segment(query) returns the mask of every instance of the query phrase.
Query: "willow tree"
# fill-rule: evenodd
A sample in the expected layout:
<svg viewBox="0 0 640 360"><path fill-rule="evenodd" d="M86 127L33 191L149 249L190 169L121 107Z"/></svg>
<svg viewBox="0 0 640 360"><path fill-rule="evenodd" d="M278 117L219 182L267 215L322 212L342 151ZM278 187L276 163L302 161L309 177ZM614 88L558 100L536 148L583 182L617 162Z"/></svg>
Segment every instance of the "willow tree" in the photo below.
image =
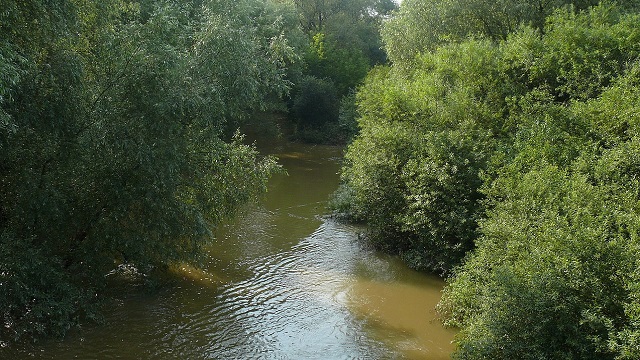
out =
<svg viewBox="0 0 640 360"><path fill-rule="evenodd" d="M239 206L264 191L268 177L276 167L273 159L260 157L253 148L242 144L241 137L227 138L224 131L229 121L240 121L249 112L270 107L270 100L286 92L285 65L297 57L287 40L288 24L277 19L281 6L258 0L235 1L68 1L51 2L7 0L0 15L0 231L0 313L3 339L10 340L24 335L61 334L84 318L95 318L105 284L105 275L121 265L133 265L141 274L164 269L175 262L197 261L203 245L212 240L212 229Z"/></svg>
<svg viewBox="0 0 640 360"><path fill-rule="evenodd" d="M547 18L543 31L524 26L499 45L501 75L508 89L521 89L507 98L508 131L484 173L481 191L485 196L485 213L479 224L476 246L449 281L440 308L448 324L462 327L454 359L632 359L638 357L638 248L640 236L638 225L638 182L639 148L638 135L639 15L610 4L602 4L580 12L562 8Z"/></svg>

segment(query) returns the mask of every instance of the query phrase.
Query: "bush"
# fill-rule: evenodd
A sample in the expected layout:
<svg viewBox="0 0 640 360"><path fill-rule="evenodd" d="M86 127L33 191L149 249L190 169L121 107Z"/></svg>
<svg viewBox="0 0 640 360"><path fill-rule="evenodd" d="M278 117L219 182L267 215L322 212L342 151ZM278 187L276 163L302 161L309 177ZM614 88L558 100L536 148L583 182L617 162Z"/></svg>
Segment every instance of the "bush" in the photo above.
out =
<svg viewBox="0 0 640 360"><path fill-rule="evenodd" d="M486 358L499 359L521 358L532 359L626 359L636 357L639 329L637 319L638 300L637 273L640 232L637 200L640 193L640 142L637 136L637 68L632 66L596 99L560 107L547 102L539 103L541 111L524 112L521 118L522 127L514 141L510 157L503 154L493 163L497 168L492 179L482 188L492 206L480 226L481 237L477 242L477 248L449 281L439 308L448 324L462 327L455 358L466 359ZM621 133L619 123L627 124Z"/></svg>
<svg viewBox="0 0 640 360"><path fill-rule="evenodd" d="M520 25L499 41L462 38L447 43L446 39L425 39L438 44L430 48L410 43L407 48L391 48L395 65L372 70L357 96L360 133L347 150L342 198L351 202L341 208L370 224L372 241L379 247L402 255L412 266L451 275L438 309L448 325L461 327L454 359L637 359L640 334L639 242L640 236L640 138L638 118L640 18L609 2L588 9L586 1L581 13L572 8L550 9L544 26ZM416 28L415 17L440 15L436 12L402 13L387 30L404 21ZM421 5L420 9L469 3L467 2L406 2L410 9ZM404 37L388 32L397 46Z"/></svg>

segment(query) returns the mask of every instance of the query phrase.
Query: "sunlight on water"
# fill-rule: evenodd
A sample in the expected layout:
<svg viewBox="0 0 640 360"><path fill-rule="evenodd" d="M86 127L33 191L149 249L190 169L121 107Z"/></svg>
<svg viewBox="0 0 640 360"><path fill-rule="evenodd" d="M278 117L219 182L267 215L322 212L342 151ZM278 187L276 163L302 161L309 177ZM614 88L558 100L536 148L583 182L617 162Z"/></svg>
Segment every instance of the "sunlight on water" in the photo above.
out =
<svg viewBox="0 0 640 360"><path fill-rule="evenodd" d="M453 331L442 328L433 312L443 285L441 280L410 270L395 258L368 249L359 241L360 228L340 223L323 216L328 195L337 188L340 148L288 145L276 151L289 175L275 176L264 201L248 208L235 220L220 227L217 238L209 248L209 256L202 269L184 265L174 267L166 284L154 291L145 290L143 286L125 286L106 310L106 323L74 331L63 341L53 340L11 348L0 348L0 359L334 359L446 359L452 350Z"/></svg>

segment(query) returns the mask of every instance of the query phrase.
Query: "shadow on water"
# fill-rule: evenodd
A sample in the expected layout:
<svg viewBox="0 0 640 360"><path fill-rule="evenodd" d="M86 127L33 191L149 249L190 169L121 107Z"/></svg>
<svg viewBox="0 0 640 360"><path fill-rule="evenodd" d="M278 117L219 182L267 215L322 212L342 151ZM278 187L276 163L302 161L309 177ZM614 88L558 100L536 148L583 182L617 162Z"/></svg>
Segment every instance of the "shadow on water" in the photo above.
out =
<svg viewBox="0 0 640 360"><path fill-rule="evenodd" d="M327 197L337 188L341 149L332 147L295 145L288 144L270 150L278 156L289 175L278 175L272 180L265 200L246 209L237 219L222 226L209 250L210 257L202 270L187 266L178 267L170 284L151 295L142 291L122 293L109 309L105 325L83 329L70 335L63 341L50 341L18 349L0 349L0 358L17 359L381 359L446 359L452 350L453 331L445 329L435 320L434 308L443 285L441 280L410 270L395 258L377 253L363 246L358 239L359 228L334 221L324 216Z"/></svg>

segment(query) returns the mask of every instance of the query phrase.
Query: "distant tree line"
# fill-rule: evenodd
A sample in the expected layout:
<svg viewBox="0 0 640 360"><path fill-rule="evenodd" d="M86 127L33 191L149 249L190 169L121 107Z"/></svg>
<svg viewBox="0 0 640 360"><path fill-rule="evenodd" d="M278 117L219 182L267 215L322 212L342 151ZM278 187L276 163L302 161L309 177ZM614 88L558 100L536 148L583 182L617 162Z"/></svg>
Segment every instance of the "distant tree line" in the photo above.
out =
<svg viewBox="0 0 640 360"><path fill-rule="evenodd" d="M374 68L356 95L358 120L361 131L347 151L342 185L334 200L335 210L370 225L369 241L381 248L399 254L413 267L448 276L448 284L438 308L446 324L460 328L455 359L640 359L640 15L637 2L479 0L433 1L405 0L396 15L384 23L382 35L392 65Z"/></svg>
<svg viewBox="0 0 640 360"><path fill-rule="evenodd" d="M389 17L396 4L391 0L294 0L298 12L301 26L307 38L307 44L303 51L304 57L301 68L291 79L294 85L289 98L289 119L293 137L297 141L323 143L347 143L358 131L357 123L355 119L355 90L363 81L370 69L374 66L386 63L387 58L382 46L380 31L383 21Z"/></svg>

